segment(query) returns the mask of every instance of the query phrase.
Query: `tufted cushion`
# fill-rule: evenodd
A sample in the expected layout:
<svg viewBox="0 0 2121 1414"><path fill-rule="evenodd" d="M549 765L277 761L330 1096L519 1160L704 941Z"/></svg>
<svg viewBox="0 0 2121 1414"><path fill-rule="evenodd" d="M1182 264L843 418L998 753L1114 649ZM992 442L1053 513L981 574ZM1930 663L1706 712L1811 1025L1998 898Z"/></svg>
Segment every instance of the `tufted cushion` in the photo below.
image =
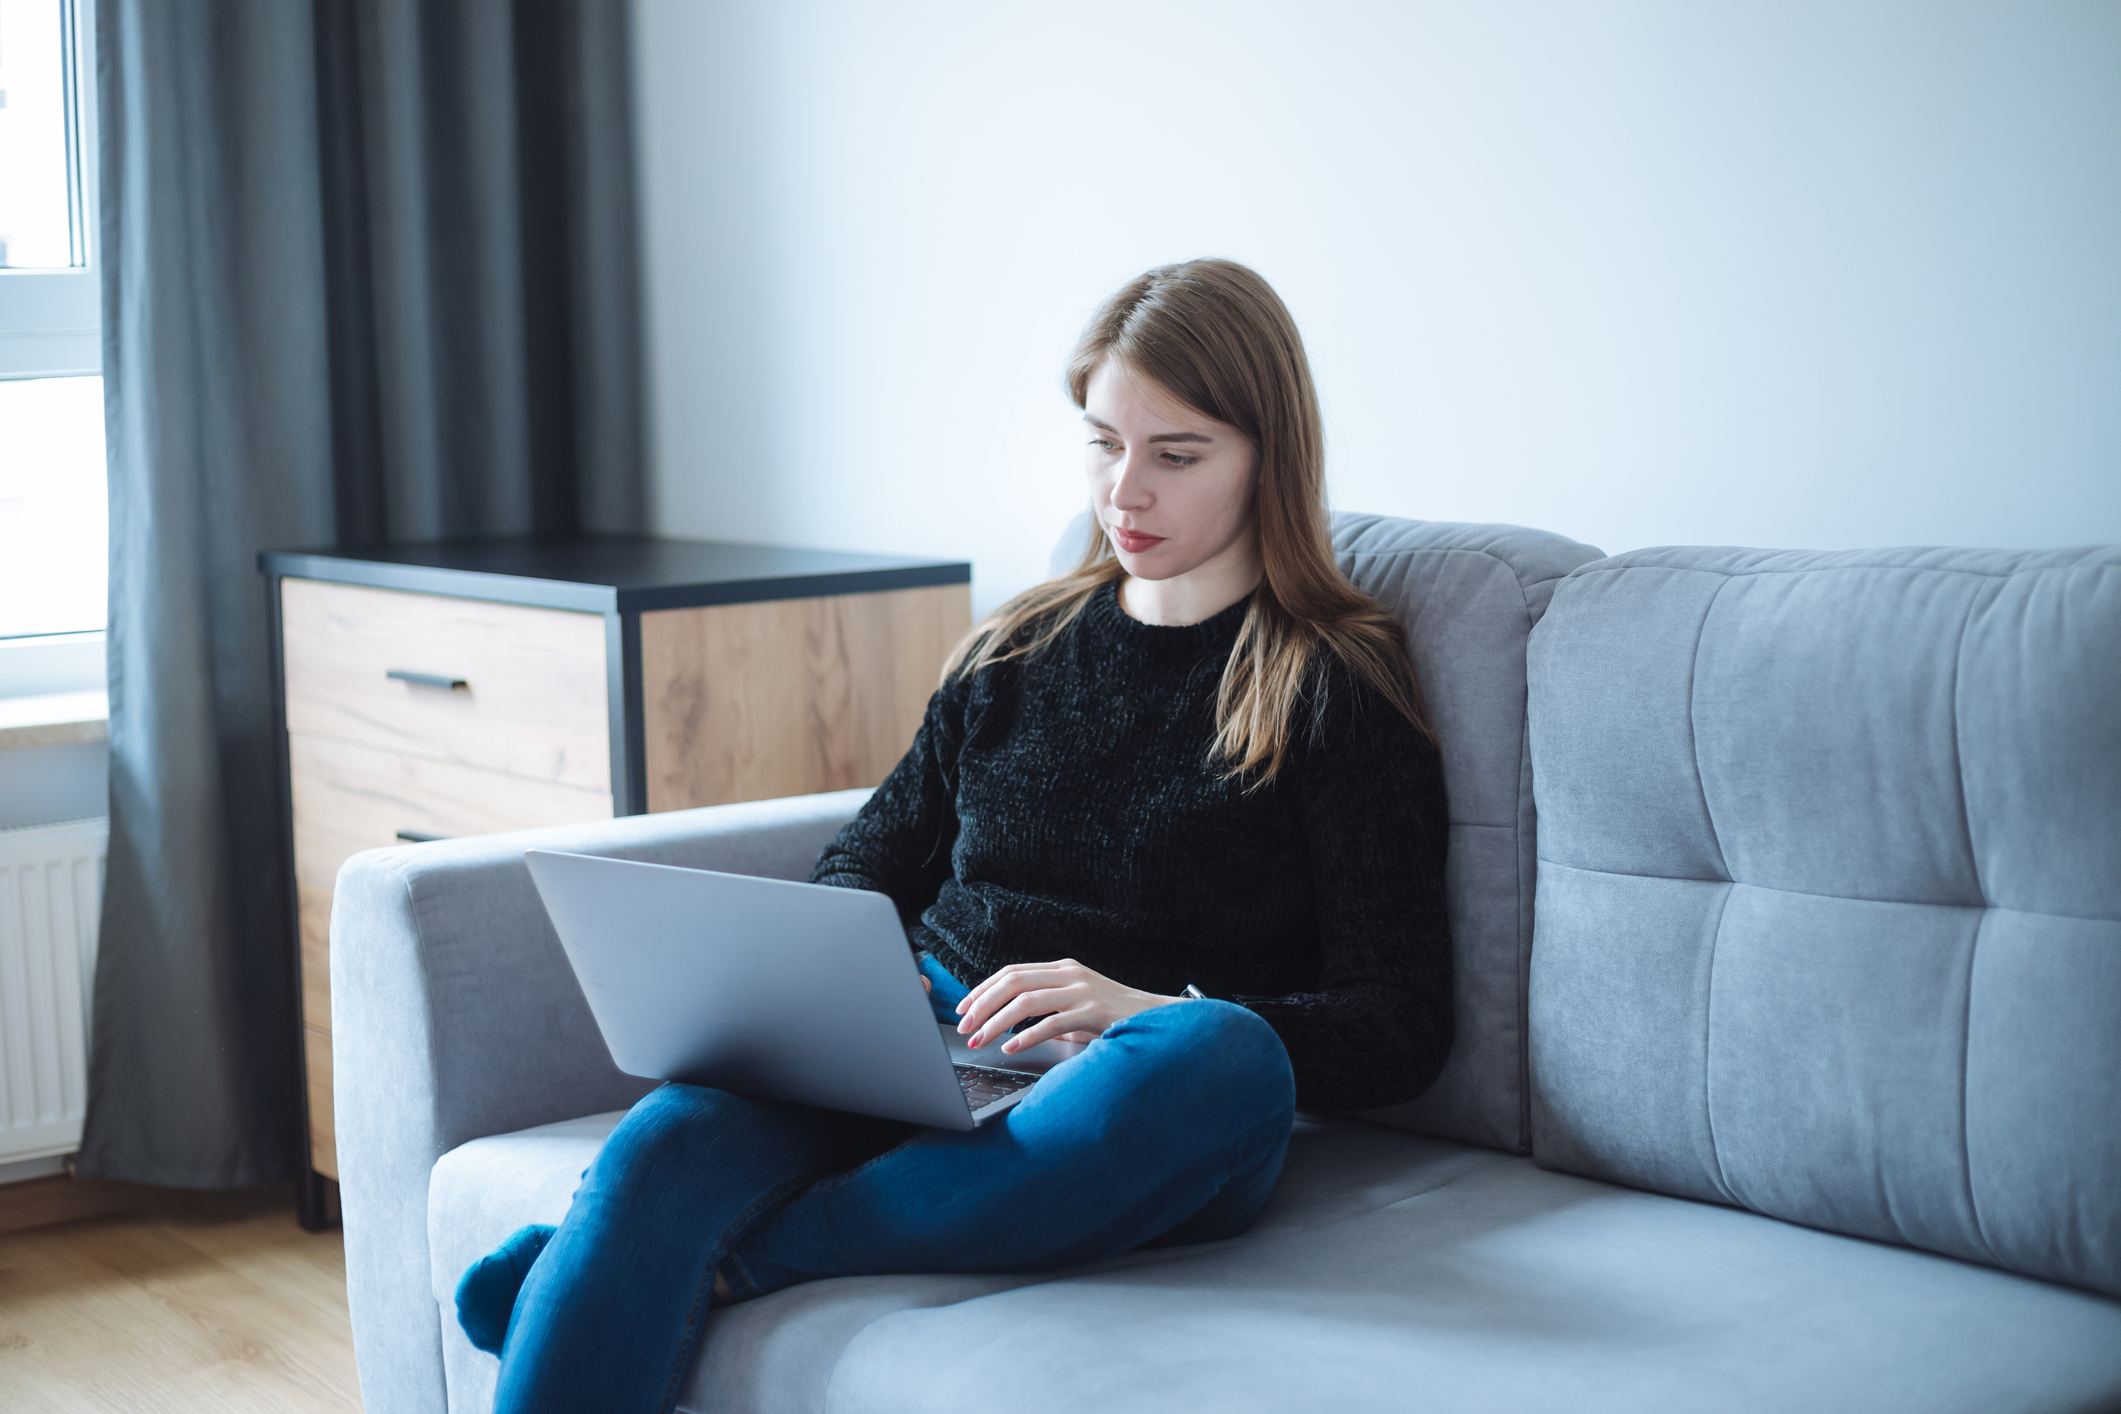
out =
<svg viewBox="0 0 2121 1414"><path fill-rule="evenodd" d="M1451 820L1445 894L1453 939L1456 1039L1446 1068L1424 1095L1407 1104L1363 1112L1365 1117L1409 1130L1521 1153L1528 1152L1524 1017L1534 863L1532 792L1525 747L1525 653L1528 636L1561 574L1600 555L1593 547L1546 532L1510 525L1429 522L1337 511L1331 521L1336 558L1354 583L1400 617L1442 747ZM1092 526L1087 510L1072 520L1050 559L1053 574L1073 564Z"/></svg>
<svg viewBox="0 0 2121 1414"><path fill-rule="evenodd" d="M2121 546L2023 552L1922 547L1820 553L1719 547L1650 547L1574 569L1530 638L1530 737L1540 832L1530 1003L1532 1125L1537 1163L2121 1294L2121 705Z"/></svg>

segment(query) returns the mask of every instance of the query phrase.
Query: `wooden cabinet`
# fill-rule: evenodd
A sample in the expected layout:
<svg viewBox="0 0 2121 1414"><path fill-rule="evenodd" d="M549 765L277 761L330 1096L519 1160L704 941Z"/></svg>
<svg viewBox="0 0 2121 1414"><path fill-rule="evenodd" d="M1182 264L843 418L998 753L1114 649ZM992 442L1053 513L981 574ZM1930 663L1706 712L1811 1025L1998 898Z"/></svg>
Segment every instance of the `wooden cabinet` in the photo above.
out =
<svg viewBox="0 0 2121 1414"><path fill-rule="evenodd" d="M947 653L970 626L970 564L653 537L587 536L562 539L504 539L264 552L258 562L268 586L292 911L288 938L297 960L310 1166L298 1210L306 1228L335 1220L337 1167L331 1116L329 925L333 882L347 857L371 847L880 783L910 745Z"/></svg>

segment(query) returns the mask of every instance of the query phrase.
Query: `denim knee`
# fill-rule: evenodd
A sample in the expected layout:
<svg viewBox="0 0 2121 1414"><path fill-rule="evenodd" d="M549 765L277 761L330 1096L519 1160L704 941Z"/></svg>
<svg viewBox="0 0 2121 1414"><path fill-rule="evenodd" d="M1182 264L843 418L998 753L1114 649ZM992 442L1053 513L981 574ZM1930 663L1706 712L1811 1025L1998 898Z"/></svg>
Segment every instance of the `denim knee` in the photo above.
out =
<svg viewBox="0 0 2121 1414"><path fill-rule="evenodd" d="M704 1128L720 1123L728 1102L735 1098L716 1090L668 1080L636 1101L607 1137L592 1164L610 1167L617 1162L638 1160L647 1154L697 1143Z"/></svg>
<svg viewBox="0 0 2121 1414"><path fill-rule="evenodd" d="M1282 1128L1293 1122L1295 1093L1293 1069L1284 1044L1271 1025L1255 1011L1217 997L1166 1004L1124 1019L1103 1033L1108 1038L1123 1027L1174 1041L1156 1067L1158 1089L1188 1091L1184 1102L1190 1107L1227 1103L1244 1116L1263 1118Z"/></svg>
<svg viewBox="0 0 2121 1414"><path fill-rule="evenodd" d="M636 1172L670 1173L699 1162L705 1156L734 1148L802 1150L818 1146L814 1136L805 1132L825 1127L810 1108L764 1101L712 1086L668 1080L637 1101L610 1134L592 1164L603 1170L606 1180Z"/></svg>

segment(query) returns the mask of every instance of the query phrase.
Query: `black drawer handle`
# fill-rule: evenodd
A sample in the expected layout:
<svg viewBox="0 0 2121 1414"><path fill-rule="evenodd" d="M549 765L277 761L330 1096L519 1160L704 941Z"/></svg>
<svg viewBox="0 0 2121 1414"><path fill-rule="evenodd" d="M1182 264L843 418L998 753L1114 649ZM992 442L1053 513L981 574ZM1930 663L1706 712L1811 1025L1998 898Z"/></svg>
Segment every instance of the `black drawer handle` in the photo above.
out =
<svg viewBox="0 0 2121 1414"><path fill-rule="evenodd" d="M402 829L396 832L397 839L403 842L418 843L449 839L454 837L445 835Z"/></svg>
<svg viewBox="0 0 2121 1414"><path fill-rule="evenodd" d="M385 677L413 684L439 687L452 690L469 687L467 680L450 676L402 669L388 669Z"/></svg>

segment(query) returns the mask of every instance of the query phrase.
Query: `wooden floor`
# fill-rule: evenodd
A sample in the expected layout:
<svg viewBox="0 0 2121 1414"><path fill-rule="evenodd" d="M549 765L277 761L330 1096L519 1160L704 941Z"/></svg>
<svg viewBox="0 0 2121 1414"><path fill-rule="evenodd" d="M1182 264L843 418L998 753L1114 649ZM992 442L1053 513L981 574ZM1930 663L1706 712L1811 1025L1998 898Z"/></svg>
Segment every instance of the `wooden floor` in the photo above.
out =
<svg viewBox="0 0 2121 1414"><path fill-rule="evenodd" d="M347 1311L341 1231L306 1232L297 1224L291 1183L242 1193L176 1193L168 1190L140 1209L0 1234L0 1410L13 1414L167 1411L358 1411L360 1404Z"/></svg>

